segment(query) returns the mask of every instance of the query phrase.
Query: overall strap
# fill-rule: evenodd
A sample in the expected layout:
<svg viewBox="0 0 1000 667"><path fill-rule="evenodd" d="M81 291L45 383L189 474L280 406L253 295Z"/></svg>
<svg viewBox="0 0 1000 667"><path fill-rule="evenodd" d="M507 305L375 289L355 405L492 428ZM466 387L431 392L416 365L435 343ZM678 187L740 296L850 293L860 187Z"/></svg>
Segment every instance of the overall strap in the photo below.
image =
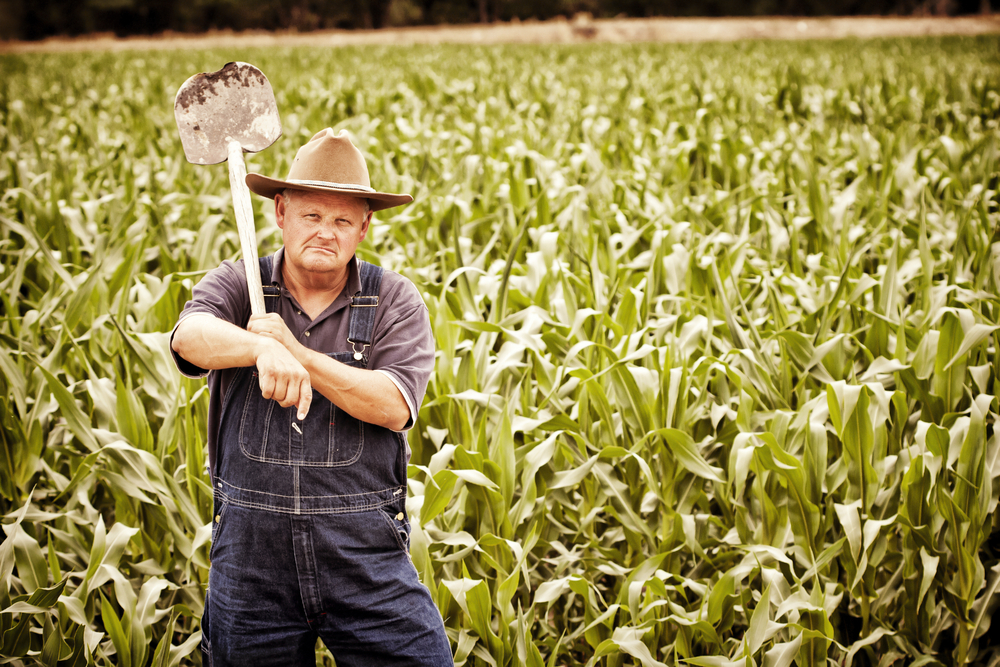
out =
<svg viewBox="0 0 1000 667"><path fill-rule="evenodd" d="M361 288L352 298L351 305L348 341L352 344L355 359L360 361L363 356L367 358L367 349L372 343L374 325L376 312L379 302L379 296L384 270L380 267L359 259L357 262L360 276Z"/></svg>
<svg viewBox="0 0 1000 667"><path fill-rule="evenodd" d="M272 284L273 255L264 256L259 258L259 264L263 294L265 298L266 313L275 312L277 304L277 300L273 297L280 297L280 288Z"/></svg>

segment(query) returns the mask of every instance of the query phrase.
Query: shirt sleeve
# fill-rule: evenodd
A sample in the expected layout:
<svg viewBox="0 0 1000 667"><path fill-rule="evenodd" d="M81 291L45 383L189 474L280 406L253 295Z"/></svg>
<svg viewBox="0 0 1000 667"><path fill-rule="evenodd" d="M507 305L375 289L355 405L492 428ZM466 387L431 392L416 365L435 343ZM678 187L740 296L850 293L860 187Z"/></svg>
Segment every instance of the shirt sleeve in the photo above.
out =
<svg viewBox="0 0 1000 667"><path fill-rule="evenodd" d="M174 351L172 345L173 336L181 322L194 315L210 315L244 328L249 320L250 306L246 277L242 259L236 262L225 260L221 266L207 273L192 291L192 298L185 305L171 334L170 352L175 364L182 375L192 378L202 378L208 374L208 370L199 367L186 360Z"/></svg>
<svg viewBox="0 0 1000 667"><path fill-rule="evenodd" d="M380 371L387 375L399 389L410 410L410 418L402 430L407 430L413 427L435 363L435 345L427 308L415 286L409 280L395 274L396 279L380 297L380 301L385 298L386 311L376 328L369 365L370 369Z"/></svg>

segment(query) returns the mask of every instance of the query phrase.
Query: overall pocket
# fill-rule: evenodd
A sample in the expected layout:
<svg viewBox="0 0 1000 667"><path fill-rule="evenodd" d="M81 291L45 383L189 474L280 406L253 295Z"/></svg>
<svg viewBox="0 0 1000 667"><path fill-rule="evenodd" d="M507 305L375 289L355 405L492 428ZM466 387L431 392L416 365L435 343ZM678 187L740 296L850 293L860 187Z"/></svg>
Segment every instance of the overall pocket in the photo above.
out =
<svg viewBox="0 0 1000 667"><path fill-rule="evenodd" d="M351 465L360 458L364 440L364 424L341 410L318 392L313 391L313 400L306 420L298 421L296 407L282 408L276 400L262 398L258 376L255 370L248 384L242 412L239 433L240 448L244 455L253 460L272 464L314 467L334 467Z"/></svg>
<svg viewBox="0 0 1000 667"><path fill-rule="evenodd" d="M219 534L229 503L229 499L215 493L214 504L214 512L211 532L212 536L212 540L209 552L209 561L211 561L216 549L219 539Z"/></svg>
<svg viewBox="0 0 1000 667"><path fill-rule="evenodd" d="M410 526L407 515L401 508L390 505L386 505L377 510L391 531L398 547L408 554L409 550Z"/></svg>

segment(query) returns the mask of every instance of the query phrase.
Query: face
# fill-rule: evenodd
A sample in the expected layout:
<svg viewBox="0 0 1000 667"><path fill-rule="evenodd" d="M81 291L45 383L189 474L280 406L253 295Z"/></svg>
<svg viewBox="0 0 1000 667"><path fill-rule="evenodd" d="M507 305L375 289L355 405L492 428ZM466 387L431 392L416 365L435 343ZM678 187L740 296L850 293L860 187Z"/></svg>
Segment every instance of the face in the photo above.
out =
<svg viewBox="0 0 1000 667"><path fill-rule="evenodd" d="M275 196L276 223L283 231L284 254L287 270L293 271L299 281L337 281L343 277L348 263L360 242L366 237L372 213L367 211L364 200L353 196L307 191L294 191L290 197L280 194Z"/></svg>

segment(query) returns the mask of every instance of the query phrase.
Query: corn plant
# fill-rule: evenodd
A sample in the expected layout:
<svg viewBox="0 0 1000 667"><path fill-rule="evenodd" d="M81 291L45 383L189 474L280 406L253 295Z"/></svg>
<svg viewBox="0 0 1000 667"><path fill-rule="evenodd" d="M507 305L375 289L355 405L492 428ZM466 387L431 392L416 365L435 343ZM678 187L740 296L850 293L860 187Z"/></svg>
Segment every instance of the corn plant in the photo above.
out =
<svg viewBox="0 0 1000 667"><path fill-rule="evenodd" d="M324 126L350 131L381 189L414 193L414 204L382 215L359 254L413 279L428 305L439 352L410 446L411 555L441 611L458 666L1000 664L990 618L1000 598L996 373L1000 324L1000 39L986 38L577 47L431 47L0 56L0 300L1 432L0 661L22 664L198 664L199 621L207 582L211 497L205 466L206 388L177 374L168 356L168 333L202 274L240 251L224 171L185 164L172 119L173 92L189 75L235 60L253 62L272 78L285 137L250 161L250 170L283 178L296 148ZM270 209L256 200L260 251L281 245ZM320 645L316 664L335 664Z"/></svg>

